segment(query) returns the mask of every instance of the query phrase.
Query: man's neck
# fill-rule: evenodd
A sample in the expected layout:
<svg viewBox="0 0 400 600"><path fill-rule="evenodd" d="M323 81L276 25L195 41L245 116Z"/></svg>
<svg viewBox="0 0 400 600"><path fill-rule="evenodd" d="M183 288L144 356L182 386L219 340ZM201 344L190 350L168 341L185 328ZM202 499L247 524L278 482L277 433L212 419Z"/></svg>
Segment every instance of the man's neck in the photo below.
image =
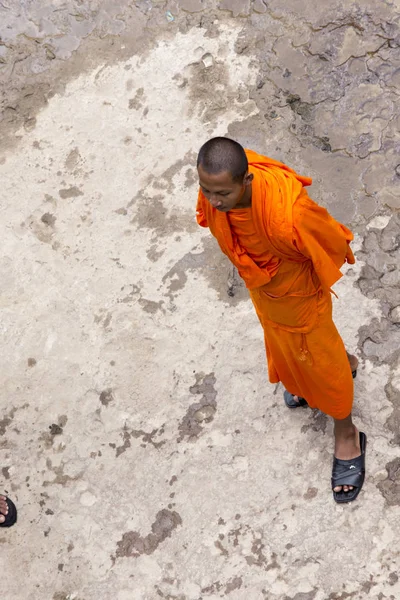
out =
<svg viewBox="0 0 400 600"><path fill-rule="evenodd" d="M251 207L252 201L252 186L251 184L247 186L244 194L242 198L239 203L234 207L237 208L246 208Z"/></svg>

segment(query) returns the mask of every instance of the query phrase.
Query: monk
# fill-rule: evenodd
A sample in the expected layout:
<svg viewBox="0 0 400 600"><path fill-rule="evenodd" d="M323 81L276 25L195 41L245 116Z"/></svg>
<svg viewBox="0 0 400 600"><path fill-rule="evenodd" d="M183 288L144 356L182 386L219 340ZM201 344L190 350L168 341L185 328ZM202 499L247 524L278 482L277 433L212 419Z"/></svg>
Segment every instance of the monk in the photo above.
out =
<svg viewBox="0 0 400 600"><path fill-rule="evenodd" d="M198 155L197 166L200 186L197 207L197 221L200 226L209 228L222 250L236 267L245 283L263 329L270 383L282 382L285 388L284 400L288 408L309 407L318 409L333 418L335 443L331 484L335 501L340 503L353 501L358 495L364 482L366 437L352 422L353 383L358 363L356 357L348 354L332 319L331 287L342 275L340 268L346 262L353 264L355 260L349 245L353 237L349 229L332 218L327 211L309 198L305 188L313 183L311 179L300 175L282 163L243 148L238 142L223 137L209 139L202 147Z"/></svg>

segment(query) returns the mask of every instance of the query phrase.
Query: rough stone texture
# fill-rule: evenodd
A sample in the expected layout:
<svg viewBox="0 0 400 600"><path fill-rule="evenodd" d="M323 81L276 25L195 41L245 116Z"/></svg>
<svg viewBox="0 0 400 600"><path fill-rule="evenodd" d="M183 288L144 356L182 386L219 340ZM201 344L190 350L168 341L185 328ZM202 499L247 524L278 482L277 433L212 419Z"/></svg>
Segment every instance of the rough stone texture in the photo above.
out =
<svg viewBox="0 0 400 600"><path fill-rule="evenodd" d="M400 439L399 276L399 14L394 3L384 0L353 3L297 0L239 1L71 0L49 3L2 0L0 7L0 175L2 183L2 377L3 409L0 419L0 463L3 487L19 505L19 525L2 533L2 597L8 600L140 600L170 599L293 600L395 599L400 595L397 558L400 538L399 451ZM262 333L242 283L207 233L196 226L194 212L196 193L195 155L200 143L212 135L227 134L314 177L311 195L356 232L357 265L344 269L345 277L334 287L340 298L334 302L336 321L348 348L362 360L355 384L355 419L368 435L366 488L353 506L335 506L329 488L333 428L328 418L310 411L286 411L278 388L267 383Z"/></svg>

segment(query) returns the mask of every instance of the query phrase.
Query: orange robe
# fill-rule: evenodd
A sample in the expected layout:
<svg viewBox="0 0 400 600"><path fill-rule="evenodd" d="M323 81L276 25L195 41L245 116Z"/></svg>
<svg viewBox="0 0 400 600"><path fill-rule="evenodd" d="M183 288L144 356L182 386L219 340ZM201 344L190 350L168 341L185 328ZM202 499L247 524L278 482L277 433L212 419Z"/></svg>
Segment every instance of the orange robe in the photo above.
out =
<svg viewBox="0 0 400 600"><path fill-rule="evenodd" d="M235 265L249 290L251 298L264 331L270 383L282 382L287 390L307 399L308 404L337 419L342 419L350 415L353 398L353 382L343 342L333 322L330 288L342 275L339 269L345 261L355 263L349 244L353 237L350 231L331 217L328 212L309 198L304 187L311 184L311 179L300 176L283 164L247 150L250 171L254 176L252 184L252 207L244 209L235 209L227 213L219 212L212 207L200 190L197 207L197 221L202 227L209 227L223 251Z"/></svg>

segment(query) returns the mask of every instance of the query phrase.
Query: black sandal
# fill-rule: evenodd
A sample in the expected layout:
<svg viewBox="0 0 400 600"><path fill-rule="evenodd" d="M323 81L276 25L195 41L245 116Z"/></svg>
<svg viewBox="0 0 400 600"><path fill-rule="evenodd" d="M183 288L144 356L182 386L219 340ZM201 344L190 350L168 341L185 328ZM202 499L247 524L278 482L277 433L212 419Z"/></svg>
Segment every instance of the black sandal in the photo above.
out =
<svg viewBox="0 0 400 600"><path fill-rule="evenodd" d="M2 515L5 517L5 521L2 523L0 523L0 527L9 527L15 524L17 520L17 511L16 507L12 501L9 498L5 497L8 508L8 512L7 515Z"/></svg>
<svg viewBox="0 0 400 600"><path fill-rule="evenodd" d="M293 408L304 407L308 406L308 405L307 401L303 398L302 397L298 397L297 403L294 399L294 394L292 394L286 390L285 389L284 395L284 399L285 403L288 408ZM357 370L356 368L353 372L352 370L352 375L353 379L355 379L357 375Z"/></svg>
<svg viewBox="0 0 400 600"><path fill-rule="evenodd" d="M288 408L293 408L304 407L308 406L308 405L307 401L303 398L302 397L298 397L297 403L294 399L294 394L292 394L286 390L285 389L284 395L284 399L285 403Z"/></svg>
<svg viewBox="0 0 400 600"><path fill-rule="evenodd" d="M354 488L346 492L342 490L338 492L333 491L334 500L338 503L347 503L356 499L363 485L365 477L365 455L367 438L363 432L359 432L361 455L351 460L342 460L334 457L333 462L331 484L332 482L332 489L337 486L351 486Z"/></svg>

